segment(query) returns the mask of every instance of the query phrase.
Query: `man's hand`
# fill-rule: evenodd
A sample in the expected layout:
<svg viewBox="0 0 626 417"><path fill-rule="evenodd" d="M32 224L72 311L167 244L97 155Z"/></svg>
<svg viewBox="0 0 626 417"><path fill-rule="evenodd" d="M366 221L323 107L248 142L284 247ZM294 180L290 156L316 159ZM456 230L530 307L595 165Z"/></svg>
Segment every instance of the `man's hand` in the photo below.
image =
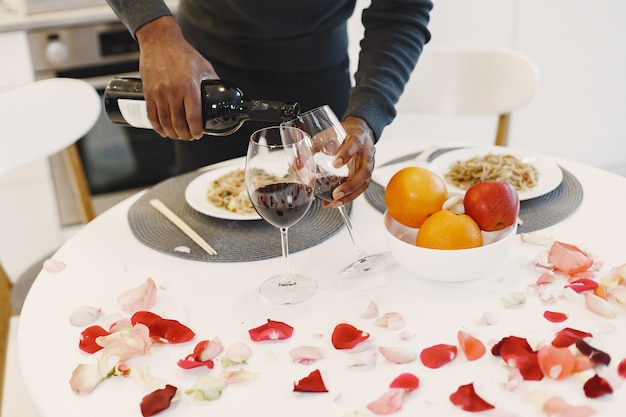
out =
<svg viewBox="0 0 626 417"><path fill-rule="evenodd" d="M200 86L202 79L214 79L219 78L211 64L185 40L179 27L172 16L163 16L143 26L135 33L140 46L140 69L148 115L153 127L161 136L175 139L192 140L201 138L203 134L201 95Z"/></svg>
<svg viewBox="0 0 626 417"><path fill-rule="evenodd" d="M349 115L342 123L347 135L335 158L334 163L335 167L339 167L348 163L352 164L349 177L346 182L335 188L333 192L334 201L329 204L335 208L348 203L355 199L366 190L370 182L375 163L375 138L373 133L369 126L363 119Z"/></svg>

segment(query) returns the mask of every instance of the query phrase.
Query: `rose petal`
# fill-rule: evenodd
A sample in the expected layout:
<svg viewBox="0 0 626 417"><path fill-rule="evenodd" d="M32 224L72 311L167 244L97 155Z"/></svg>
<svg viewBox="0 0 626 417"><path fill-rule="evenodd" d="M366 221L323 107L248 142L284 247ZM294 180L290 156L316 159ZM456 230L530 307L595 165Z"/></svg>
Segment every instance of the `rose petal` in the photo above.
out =
<svg viewBox="0 0 626 417"><path fill-rule="evenodd" d="M249 371L242 368L235 371L224 371L220 373L220 377L224 380L226 385L230 385L236 383L245 382L253 380L258 376L258 373Z"/></svg>
<svg viewBox="0 0 626 417"><path fill-rule="evenodd" d="M547 320L554 323L559 323L564 321L567 320L568 316L566 314L559 312L550 311L546 310L547 311L544 311L543 317Z"/></svg>
<svg viewBox="0 0 626 417"><path fill-rule="evenodd" d="M592 337L592 334L587 332L582 331L571 328L564 328L556 334L555 338L552 340L551 344L556 347L568 347L573 344L577 341L587 337Z"/></svg>
<svg viewBox="0 0 626 417"><path fill-rule="evenodd" d="M124 292L117 299L118 304L121 306L122 310L131 313L150 310L154 305L156 301L157 288L152 278L148 277L146 282L137 287Z"/></svg>
<svg viewBox="0 0 626 417"><path fill-rule="evenodd" d="M588 398L597 398L614 392L607 380L596 374L584 383L583 387L585 394Z"/></svg>
<svg viewBox="0 0 626 417"><path fill-rule="evenodd" d="M91 324L97 320L101 313L102 310L103 309L89 306L80 306L73 310L70 316L70 324L77 327L82 327L87 326Z"/></svg>
<svg viewBox="0 0 626 417"><path fill-rule="evenodd" d="M371 319L377 317L379 313L378 307L376 303L372 301L370 301L366 310L360 317L366 319Z"/></svg>
<svg viewBox="0 0 626 417"><path fill-rule="evenodd" d="M478 359L482 357L486 352L486 347L481 341L465 331L459 330L457 333L457 337L462 351L466 357L468 361L473 361Z"/></svg>
<svg viewBox="0 0 626 417"><path fill-rule="evenodd" d="M385 415L392 414L402 409L402 400L406 393L405 389L394 389L390 389L381 396L372 402L367 405L367 409L373 413L377 415Z"/></svg>
<svg viewBox="0 0 626 417"><path fill-rule="evenodd" d="M570 275L585 271L592 266L593 260L590 256L574 245L556 241L552 245L549 251L548 258L552 265L558 270Z"/></svg>
<svg viewBox="0 0 626 417"><path fill-rule="evenodd" d="M397 388L404 389L407 393L413 391L419 387L419 378L411 373L402 373L395 378L391 383L389 387L392 388Z"/></svg>
<svg viewBox="0 0 626 417"><path fill-rule="evenodd" d="M581 353L589 358L594 364L599 365L609 365L611 358L609 354L593 347L583 340L582 339L575 342L576 346Z"/></svg>
<svg viewBox="0 0 626 417"><path fill-rule="evenodd" d="M73 392L78 394L85 393L90 393L105 379L107 375L103 375L100 373L98 363L94 363L90 364L79 364L73 371L70 380L70 386Z"/></svg>
<svg viewBox="0 0 626 417"><path fill-rule="evenodd" d="M240 342L235 342L228 347L224 355L221 360L222 367L226 367L237 364L245 364L252 357L253 353L252 349L244 343Z"/></svg>
<svg viewBox="0 0 626 417"><path fill-rule="evenodd" d="M557 348L551 345L545 345L540 348L537 353L537 358L542 371L545 376L552 379L559 380L567 378L573 371L575 364L575 359L571 351L567 348Z"/></svg>
<svg viewBox="0 0 626 417"><path fill-rule="evenodd" d="M79 348L85 352L92 354L104 348L96 342L96 339L101 336L105 336L111 334L99 325L95 325L87 328L82 331L80 335Z"/></svg>
<svg viewBox="0 0 626 417"><path fill-rule="evenodd" d="M452 361L457 356L457 347L453 345L442 344L439 344L423 349L420 354L420 358L423 364L427 367L435 369L440 367Z"/></svg>
<svg viewBox="0 0 626 417"><path fill-rule="evenodd" d="M372 366L376 365L378 357L376 350L372 349L368 349L363 351L351 354L347 362L346 366L351 367Z"/></svg>
<svg viewBox="0 0 626 417"><path fill-rule="evenodd" d="M293 332L293 327L283 322L275 321L268 319L266 324L260 326L249 330L248 332L252 340L256 342L262 341L283 340L290 338Z"/></svg>
<svg viewBox="0 0 626 417"><path fill-rule="evenodd" d="M402 315L396 312L387 313L375 320L374 325L381 327L384 327L390 330L397 330L401 329L404 325L405 321Z"/></svg>
<svg viewBox="0 0 626 417"><path fill-rule="evenodd" d="M328 392L323 381L321 374L319 370L315 370L307 376L294 384L293 392Z"/></svg>
<svg viewBox="0 0 626 417"><path fill-rule="evenodd" d="M212 376L200 376L191 388L185 391L185 394L189 395L193 398L200 401L211 401L216 400L220 397L222 392L225 387L225 383L223 379Z"/></svg>
<svg viewBox="0 0 626 417"><path fill-rule="evenodd" d="M598 296L592 293L585 293L585 304L587 309L600 316L608 318L615 318L617 314L615 309L609 302Z"/></svg>
<svg viewBox="0 0 626 417"><path fill-rule="evenodd" d="M347 323L341 323L336 325L332 334L331 339L333 346L337 349L350 349L369 338L369 333L362 331Z"/></svg>
<svg viewBox="0 0 626 417"><path fill-rule="evenodd" d="M156 390L144 397L141 402L140 406L143 417L149 417L154 415L169 408L172 399L177 391L176 387L168 384L164 388Z"/></svg>
<svg viewBox="0 0 626 417"><path fill-rule="evenodd" d="M493 346L491 351L494 356L501 356L506 364L519 370L525 380L539 380L543 379L543 373L539 365L536 352L531 348L526 339L513 336L503 338L500 342Z"/></svg>
<svg viewBox="0 0 626 417"><path fill-rule="evenodd" d="M62 261L51 259L46 259L43 264L43 268L44 270L52 273L56 273L60 272L64 270L66 266L64 262Z"/></svg>
<svg viewBox="0 0 626 417"><path fill-rule="evenodd" d="M475 412L484 411L495 408L495 407L486 401L477 394L474 389L473 382L459 387L456 392L450 395L450 399L453 404L460 407L465 411Z"/></svg>
<svg viewBox="0 0 626 417"><path fill-rule="evenodd" d="M580 278L582 279L577 279L570 282L569 284L565 285L566 288L570 288L578 293L585 291L593 290L598 287L598 283L592 279Z"/></svg>
<svg viewBox="0 0 626 417"><path fill-rule="evenodd" d="M399 364L409 363L415 361L416 357L416 352L412 348L404 347L384 347L379 347L379 351L386 360L392 363Z"/></svg>
<svg viewBox="0 0 626 417"><path fill-rule="evenodd" d="M195 337L195 333L190 329L179 322L175 320L163 318L149 311L137 311L131 318L131 323L134 325L138 323L141 323L147 326L150 332L150 337L156 341L162 343L169 343L174 344L187 342Z"/></svg>
<svg viewBox="0 0 626 417"><path fill-rule="evenodd" d="M567 403L561 397L555 396L546 400L543 404L542 410L545 415L556 417L589 417L596 414L596 410L589 406L584 405L578 406L573 406Z"/></svg>
<svg viewBox="0 0 626 417"><path fill-rule="evenodd" d="M324 357L323 353L321 351L318 347L312 346L299 346L288 351L292 361L299 363L308 365Z"/></svg>
<svg viewBox="0 0 626 417"><path fill-rule="evenodd" d="M626 358L621 360L618 366L618 373L622 378L626 378Z"/></svg>

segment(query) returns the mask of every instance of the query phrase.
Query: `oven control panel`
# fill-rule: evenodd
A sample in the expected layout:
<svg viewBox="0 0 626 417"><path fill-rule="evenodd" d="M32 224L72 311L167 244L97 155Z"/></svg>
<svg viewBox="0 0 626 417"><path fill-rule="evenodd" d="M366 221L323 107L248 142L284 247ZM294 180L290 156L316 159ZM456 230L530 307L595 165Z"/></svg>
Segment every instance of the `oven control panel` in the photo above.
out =
<svg viewBox="0 0 626 417"><path fill-rule="evenodd" d="M46 29L30 31L28 35L32 60L36 78L41 79L62 75L78 78L84 78L101 75L96 73L100 67L102 69L131 62L136 66L139 56L138 44L123 25L119 22L95 25L67 27L59 29Z"/></svg>

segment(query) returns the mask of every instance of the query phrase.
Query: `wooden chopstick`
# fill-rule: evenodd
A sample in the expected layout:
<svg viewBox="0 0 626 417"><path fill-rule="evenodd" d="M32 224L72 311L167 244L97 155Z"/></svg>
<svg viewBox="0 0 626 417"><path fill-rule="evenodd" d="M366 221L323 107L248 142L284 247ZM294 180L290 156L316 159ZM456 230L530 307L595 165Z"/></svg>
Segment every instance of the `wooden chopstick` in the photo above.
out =
<svg viewBox="0 0 626 417"><path fill-rule="evenodd" d="M163 202L158 199L151 199L148 203L162 214L176 226L210 255L218 255L214 248L213 248L185 222L168 208Z"/></svg>

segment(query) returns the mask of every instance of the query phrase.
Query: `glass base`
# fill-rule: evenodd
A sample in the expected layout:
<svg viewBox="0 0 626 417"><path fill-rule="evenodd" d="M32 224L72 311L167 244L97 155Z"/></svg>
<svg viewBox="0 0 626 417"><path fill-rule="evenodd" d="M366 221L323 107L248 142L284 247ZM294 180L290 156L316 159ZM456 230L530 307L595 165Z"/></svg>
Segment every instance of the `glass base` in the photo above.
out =
<svg viewBox="0 0 626 417"><path fill-rule="evenodd" d="M272 304L287 305L300 303L306 301L314 295L318 289L317 283L313 279L300 275L290 274L290 283L284 283L284 275L273 276L262 283L259 289L259 293L264 300Z"/></svg>
<svg viewBox="0 0 626 417"><path fill-rule="evenodd" d="M367 255L361 257L346 267L338 274L342 277L347 277L354 276L359 274L364 273L380 265L390 256L390 252L382 252L382 253Z"/></svg>

